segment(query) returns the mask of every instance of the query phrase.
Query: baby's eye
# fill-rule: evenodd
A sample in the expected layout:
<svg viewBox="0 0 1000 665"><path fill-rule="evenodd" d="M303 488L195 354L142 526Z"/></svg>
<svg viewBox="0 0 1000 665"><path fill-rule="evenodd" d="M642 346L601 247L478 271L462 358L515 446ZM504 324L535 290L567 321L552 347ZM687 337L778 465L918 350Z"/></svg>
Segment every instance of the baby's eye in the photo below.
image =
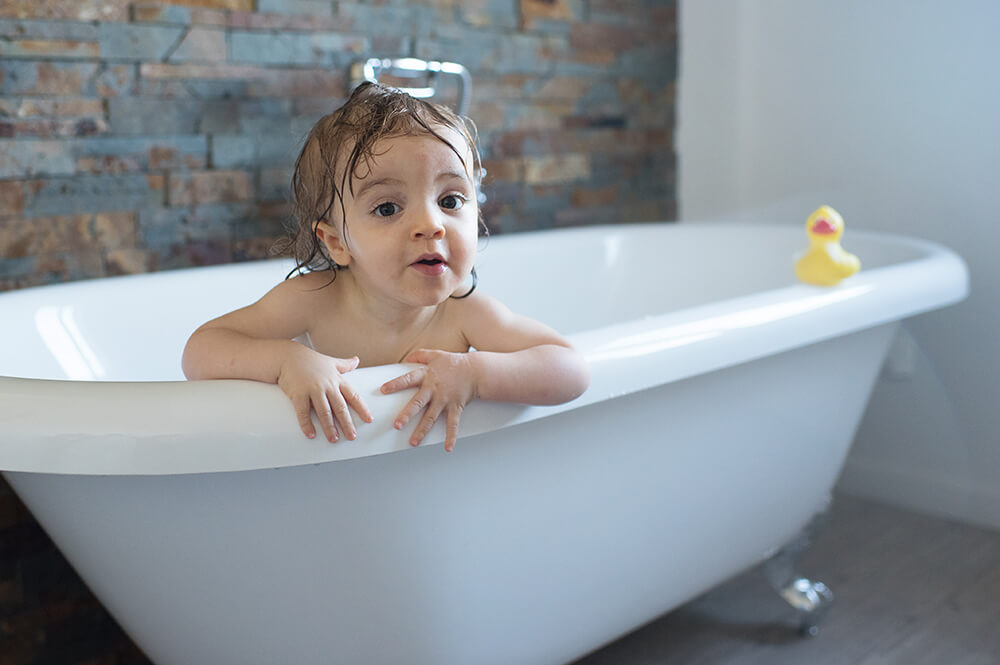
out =
<svg viewBox="0 0 1000 665"><path fill-rule="evenodd" d="M443 208L451 210L457 210L462 208L467 200L463 197L456 194L445 195L439 202L439 205Z"/></svg>
<svg viewBox="0 0 1000 665"><path fill-rule="evenodd" d="M373 211L374 214L381 217L388 217L394 215L399 211L399 207L397 204L389 202L378 204Z"/></svg>

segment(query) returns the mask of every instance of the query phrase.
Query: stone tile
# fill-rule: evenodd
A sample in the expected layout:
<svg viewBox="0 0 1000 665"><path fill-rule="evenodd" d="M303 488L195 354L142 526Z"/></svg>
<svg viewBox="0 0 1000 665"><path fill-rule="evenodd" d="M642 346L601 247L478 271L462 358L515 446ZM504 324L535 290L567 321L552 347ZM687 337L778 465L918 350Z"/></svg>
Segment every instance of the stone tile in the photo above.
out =
<svg viewBox="0 0 1000 665"><path fill-rule="evenodd" d="M275 258L284 255L281 250L279 245L273 237L268 237L244 239L239 239L233 242L232 256L234 261L249 261Z"/></svg>
<svg viewBox="0 0 1000 665"><path fill-rule="evenodd" d="M0 140L0 178L34 177L40 174L51 175L71 175L75 170L69 144L65 141L31 140Z"/></svg>
<svg viewBox="0 0 1000 665"><path fill-rule="evenodd" d="M202 115L202 104L195 100L172 100L168 104L159 99L141 97L122 97L108 100L108 106L110 125L115 134L143 136L162 134L169 135L188 135L197 133Z"/></svg>
<svg viewBox="0 0 1000 665"><path fill-rule="evenodd" d="M588 78L569 76L553 76L542 79L540 84L533 90L533 99L538 100L544 99L567 100L579 100L593 84L593 80Z"/></svg>
<svg viewBox="0 0 1000 665"><path fill-rule="evenodd" d="M99 45L95 42L64 41L31 39L0 41L0 57L7 58L50 58L73 59L93 59L99 55Z"/></svg>
<svg viewBox="0 0 1000 665"><path fill-rule="evenodd" d="M254 137L240 134L234 135L216 135L212 137L211 146L211 162L213 167L226 169L231 168L254 166L257 158L256 141Z"/></svg>
<svg viewBox="0 0 1000 665"><path fill-rule="evenodd" d="M194 241L202 241L221 238L228 239L231 235L231 228L234 221L249 213L251 207L245 203L239 204L212 204L181 208L163 208L141 212L139 216L139 245L150 248L164 248Z"/></svg>
<svg viewBox="0 0 1000 665"><path fill-rule="evenodd" d="M200 103L200 117L198 126L198 131L214 135L227 134L239 131L239 102L231 99L215 99ZM198 110L199 105L196 101L193 109Z"/></svg>
<svg viewBox="0 0 1000 665"><path fill-rule="evenodd" d="M140 66L140 74L143 78L179 80L229 80L252 79L264 75L265 71L260 68L251 66L224 64L203 65L199 64L167 64L145 63Z"/></svg>
<svg viewBox="0 0 1000 665"><path fill-rule="evenodd" d="M92 63L31 62L12 60L0 60L0 95L9 96L30 95L75 97L87 94L92 88L92 82L98 71L99 65Z"/></svg>
<svg viewBox="0 0 1000 665"><path fill-rule="evenodd" d="M77 161L78 172L105 173L140 171L157 171L167 169L195 170L206 168L208 157L208 142L206 136L169 136L156 138L137 137L133 138L110 137L76 141L70 144L70 149Z"/></svg>
<svg viewBox="0 0 1000 665"><path fill-rule="evenodd" d="M516 130L498 134L490 147L492 157L497 158L519 156L538 156L562 154L574 150L589 149L591 145L580 146L578 134L570 132L532 129L534 130Z"/></svg>
<svg viewBox="0 0 1000 665"><path fill-rule="evenodd" d="M637 42L634 31L622 26L584 22L575 22L572 27L569 44L573 48L583 50L600 50L609 49L615 51L622 51L636 46Z"/></svg>
<svg viewBox="0 0 1000 665"><path fill-rule="evenodd" d="M164 23L184 25L192 24L191 8L186 6L152 3L135 2L132 6L132 21L139 23Z"/></svg>
<svg viewBox="0 0 1000 665"><path fill-rule="evenodd" d="M573 190L571 197L571 202L574 207L584 207L607 206L615 204L618 200L619 194L619 187L613 184L607 186L595 189L587 188L578 188Z"/></svg>
<svg viewBox="0 0 1000 665"><path fill-rule="evenodd" d="M137 233L138 215L134 212L113 212L96 214L89 220L85 234L90 238L95 246L106 249L113 249L125 247L135 247L137 240Z"/></svg>
<svg viewBox="0 0 1000 665"><path fill-rule="evenodd" d="M257 197L259 201L278 202L288 201L290 197L291 181L291 167L284 168L268 168L260 170Z"/></svg>
<svg viewBox="0 0 1000 665"><path fill-rule="evenodd" d="M4 256L10 259L69 254L92 250L134 247L136 242L136 213L126 212L122 213L82 214L46 217L29 220L10 220L0 225L0 245L5 248Z"/></svg>
<svg viewBox="0 0 1000 665"><path fill-rule="evenodd" d="M6 97L29 96L74 98L95 96L110 97L131 92L135 88L134 67L89 63L76 63L39 61L5 60L0 59L0 95Z"/></svg>
<svg viewBox="0 0 1000 665"><path fill-rule="evenodd" d="M13 20L0 18L0 38L11 40L27 39L36 40L60 40L80 42L96 42L98 38L98 30L96 24L73 21L43 20Z"/></svg>
<svg viewBox="0 0 1000 665"><path fill-rule="evenodd" d="M133 65L114 65L103 62L94 80L94 89L97 95L103 98L110 98L133 94L136 88L135 69Z"/></svg>
<svg viewBox="0 0 1000 665"><path fill-rule="evenodd" d="M132 10L133 14L132 20L137 23L162 23L182 25L197 25L223 27L227 26L229 22L229 12L224 10L210 9L194 6L184 6L153 3L135 3Z"/></svg>
<svg viewBox="0 0 1000 665"><path fill-rule="evenodd" d="M204 171L192 173L172 174L169 181L168 206L185 206L212 203L247 201L253 199L253 184L250 172L240 171Z"/></svg>
<svg viewBox="0 0 1000 665"><path fill-rule="evenodd" d="M621 213L616 206L596 206L595 207L575 208L569 207L556 211L554 222L555 227L574 227L578 226L621 223L622 219Z"/></svg>
<svg viewBox="0 0 1000 665"><path fill-rule="evenodd" d="M104 112L104 105L101 99L79 98L77 99L14 99L0 100L0 112L23 118L38 116L102 116Z"/></svg>
<svg viewBox="0 0 1000 665"><path fill-rule="evenodd" d="M585 115L563 116L563 127L570 129L611 128L623 129L627 128L628 118L624 113L608 112L602 112L599 108Z"/></svg>
<svg viewBox="0 0 1000 665"><path fill-rule="evenodd" d="M573 103L566 103L553 102L545 104L520 104L507 106L507 127L516 130L557 130L563 128L563 118L572 113L574 109Z"/></svg>
<svg viewBox="0 0 1000 665"><path fill-rule="evenodd" d="M169 62L224 62L227 57L227 51L226 34L224 30L206 27L193 27L184 37L180 44L169 56Z"/></svg>
<svg viewBox="0 0 1000 665"><path fill-rule="evenodd" d="M234 240L266 239L272 244L277 240L284 237L286 233L283 224L285 220L281 218L268 217L255 212L235 221L232 226L232 232Z"/></svg>
<svg viewBox="0 0 1000 665"><path fill-rule="evenodd" d="M361 36L338 33L314 33L308 34L286 33L238 32L234 31L229 36L231 61L237 63L249 63L257 65L287 65L294 64L303 65L346 64L345 53L357 57L368 49L367 39Z"/></svg>
<svg viewBox="0 0 1000 665"><path fill-rule="evenodd" d="M231 12L228 17L227 23L230 27L240 29L265 30L291 30L304 31L321 30L352 31L353 25L353 19L337 16L320 16L279 14L248 12Z"/></svg>
<svg viewBox="0 0 1000 665"><path fill-rule="evenodd" d="M127 21L130 0L4 0L0 5L0 17L46 19L64 19L82 21Z"/></svg>
<svg viewBox="0 0 1000 665"><path fill-rule="evenodd" d="M184 29L176 26L101 22L99 26L100 55L102 59L145 61L161 61L184 33Z"/></svg>
<svg viewBox="0 0 1000 665"><path fill-rule="evenodd" d="M335 69L291 70L271 70L264 75L256 78L249 82L247 92L250 97L300 97L343 98L347 95L344 68Z"/></svg>
<svg viewBox="0 0 1000 665"><path fill-rule="evenodd" d="M344 71L326 68L310 69L300 69L269 67L259 67L247 65L198 65L192 64L178 65L145 63L140 66L140 76L153 79L182 80L187 82L226 81L245 81L244 94L249 97L290 98L311 97L346 98Z"/></svg>
<svg viewBox="0 0 1000 665"><path fill-rule="evenodd" d="M14 216L19 216L23 213L24 205L24 183L21 181L8 181L0 180L0 218Z"/></svg>
<svg viewBox="0 0 1000 665"><path fill-rule="evenodd" d="M483 166L487 172L487 183L495 183L496 181L519 182L524 180L524 160L520 158L509 158L505 159L483 159Z"/></svg>
<svg viewBox="0 0 1000 665"><path fill-rule="evenodd" d="M333 4L327 0L257 0L256 12L304 15L311 17L333 17Z"/></svg>
<svg viewBox="0 0 1000 665"><path fill-rule="evenodd" d="M519 0L468 0L458 5L458 13L463 22L479 27L502 28L516 28L519 24L519 13L518 8Z"/></svg>
<svg viewBox="0 0 1000 665"><path fill-rule="evenodd" d="M39 217L84 212L100 212L114 210L133 210L151 206L162 205L164 198L164 176L137 174L124 175L78 176L70 178L44 179L25 181L23 214L28 217Z"/></svg>
<svg viewBox="0 0 1000 665"><path fill-rule="evenodd" d="M0 137L21 138L35 137L40 138L91 136L105 134L109 131L106 121L102 118L58 118L36 117L11 122L0 119Z"/></svg>
<svg viewBox="0 0 1000 665"><path fill-rule="evenodd" d="M252 11L255 7L256 0L197 0L193 2L189 2L189 4L208 9L238 11L243 12Z"/></svg>
<svg viewBox="0 0 1000 665"><path fill-rule="evenodd" d="M546 184L584 180L590 178L590 160L587 155L575 153L577 154L553 155L534 157L528 157L524 158L525 182L531 184Z"/></svg>
<svg viewBox="0 0 1000 665"><path fill-rule="evenodd" d="M536 26L539 21L568 21L575 18L580 18L580 9L577 7L575 12L570 0L519 0L520 20L520 27L530 29Z"/></svg>
<svg viewBox="0 0 1000 665"><path fill-rule="evenodd" d="M23 220L10 220L5 223L0 223L0 246L4 247L3 256L8 259L22 259L56 251L61 249L65 249L66 245L62 238L66 235L61 231L72 218L43 218L27 223Z"/></svg>
<svg viewBox="0 0 1000 665"><path fill-rule="evenodd" d="M155 270L170 270L230 263L233 261L232 241L228 238L192 241L177 244L169 247L155 248L150 252L150 259Z"/></svg>
<svg viewBox="0 0 1000 665"><path fill-rule="evenodd" d="M134 248L110 250L105 256L106 268L106 273L110 276L147 273L152 271L155 267L150 252L144 249Z"/></svg>

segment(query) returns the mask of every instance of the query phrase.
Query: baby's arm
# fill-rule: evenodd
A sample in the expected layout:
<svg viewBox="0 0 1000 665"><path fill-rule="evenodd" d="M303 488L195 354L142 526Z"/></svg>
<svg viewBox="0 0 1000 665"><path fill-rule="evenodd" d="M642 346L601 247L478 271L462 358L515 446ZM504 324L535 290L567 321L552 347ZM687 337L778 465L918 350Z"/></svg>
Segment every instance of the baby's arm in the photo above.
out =
<svg viewBox="0 0 1000 665"><path fill-rule="evenodd" d="M337 423L349 440L355 438L356 432L347 405L351 405L366 422L371 422L371 416L360 395L340 376L358 367L358 358L344 359L324 355L292 340L309 329L306 317L316 306L310 300L316 292L303 287L301 277L279 284L256 303L208 322L193 333L184 350L182 366L188 379L247 379L278 384L293 403L301 429L310 438L316 436L310 413L314 409L329 441L339 439Z"/></svg>
<svg viewBox="0 0 1000 665"><path fill-rule="evenodd" d="M589 385L589 372L582 356L563 337L547 326L527 317L516 314L494 299L479 294L463 304L462 327L471 346L478 350L474 353L459 354L422 349L408 355L404 361L422 363L422 367L386 383L381 390L387 393L418 386L419 390L396 419L395 426L401 428L423 409L424 413L409 442L415 446L424 438L441 413L446 415L446 450L452 450L457 438L458 421L464 406L473 399L544 405L560 404L578 397Z"/></svg>
<svg viewBox="0 0 1000 665"><path fill-rule="evenodd" d="M478 399L540 405L553 405L573 400L585 391L589 383L589 372L583 358L564 337L547 326L528 317L514 313L501 303L491 298L485 300L486 306L468 326L469 342L479 351L468 358L474 369Z"/></svg>

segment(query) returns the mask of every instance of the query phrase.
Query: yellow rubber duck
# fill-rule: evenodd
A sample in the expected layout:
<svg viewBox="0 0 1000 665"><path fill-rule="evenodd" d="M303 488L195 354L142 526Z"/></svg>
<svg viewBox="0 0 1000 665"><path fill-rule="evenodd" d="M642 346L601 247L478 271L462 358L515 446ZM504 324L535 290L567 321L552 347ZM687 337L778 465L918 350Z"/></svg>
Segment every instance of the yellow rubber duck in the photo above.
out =
<svg viewBox="0 0 1000 665"><path fill-rule="evenodd" d="M810 215L806 223L806 228L810 242L810 246L797 262L795 266L796 275L801 281L811 284L823 286L834 286L860 269L860 261L858 257L845 251L839 242L844 229L844 223L840 214L831 207L823 205Z"/></svg>

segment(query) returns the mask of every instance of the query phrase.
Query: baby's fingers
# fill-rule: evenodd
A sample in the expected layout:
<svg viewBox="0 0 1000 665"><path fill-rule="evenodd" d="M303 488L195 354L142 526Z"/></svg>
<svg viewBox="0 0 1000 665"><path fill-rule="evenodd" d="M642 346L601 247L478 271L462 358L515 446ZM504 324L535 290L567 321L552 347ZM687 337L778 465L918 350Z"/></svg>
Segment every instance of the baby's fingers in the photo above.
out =
<svg viewBox="0 0 1000 665"><path fill-rule="evenodd" d="M358 391L355 390L345 383L341 387L340 391L349 406L355 410L364 421L370 423L373 421L373 417Z"/></svg>
<svg viewBox="0 0 1000 665"><path fill-rule="evenodd" d="M313 405L319 421L327 440L332 443L338 441L339 437L339 433L337 429L330 403L326 394L321 393L313 398Z"/></svg>
<svg viewBox="0 0 1000 665"><path fill-rule="evenodd" d="M420 367L393 379L385 383L380 387L383 394L389 394L410 388L416 387L421 385L426 374L426 368Z"/></svg>
<svg viewBox="0 0 1000 665"><path fill-rule="evenodd" d="M316 432L311 416L311 402L307 394L303 396L292 399L293 405L300 428L307 438L315 438Z"/></svg>
<svg viewBox="0 0 1000 665"><path fill-rule="evenodd" d="M340 429L350 441L355 439L357 435L349 409L344 397L338 389L332 389L326 393L324 401L328 401L333 417L340 426ZM330 441L336 441L336 436Z"/></svg>
<svg viewBox="0 0 1000 665"><path fill-rule="evenodd" d="M394 422L395 429L403 429L409 421L429 404L432 396L432 392L422 387L410 400L397 416Z"/></svg>
<svg viewBox="0 0 1000 665"><path fill-rule="evenodd" d="M460 418L463 408L457 405L452 405L447 409L446 418L446 428L445 451L452 452L456 443L458 434L458 429Z"/></svg>
<svg viewBox="0 0 1000 665"><path fill-rule="evenodd" d="M440 415L441 410L432 403L427 408L410 438L409 442L411 446L416 446L420 444L429 432Z"/></svg>

